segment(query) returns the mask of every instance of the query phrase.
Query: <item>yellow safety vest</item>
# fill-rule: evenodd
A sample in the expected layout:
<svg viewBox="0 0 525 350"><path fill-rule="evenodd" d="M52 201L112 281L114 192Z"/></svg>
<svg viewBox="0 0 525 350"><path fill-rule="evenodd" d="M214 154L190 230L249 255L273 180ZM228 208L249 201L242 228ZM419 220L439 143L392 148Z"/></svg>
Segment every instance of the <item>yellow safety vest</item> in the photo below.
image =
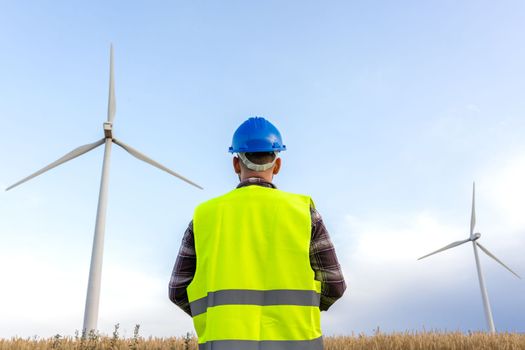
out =
<svg viewBox="0 0 525 350"><path fill-rule="evenodd" d="M314 279L314 272L311 268L309 257L311 230L310 197L255 185L237 189L199 205L195 211L193 221L197 265L194 278L187 289L194 325L198 336L199 350L323 350L320 322L320 282Z"/></svg>

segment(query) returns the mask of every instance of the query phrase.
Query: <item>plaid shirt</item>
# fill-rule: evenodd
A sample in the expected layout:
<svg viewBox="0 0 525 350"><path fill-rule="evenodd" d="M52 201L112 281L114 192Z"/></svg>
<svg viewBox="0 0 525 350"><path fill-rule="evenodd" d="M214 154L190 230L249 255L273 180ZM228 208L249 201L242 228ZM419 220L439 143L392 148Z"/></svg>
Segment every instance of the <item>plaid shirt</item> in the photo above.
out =
<svg viewBox="0 0 525 350"><path fill-rule="evenodd" d="M321 282L321 287L320 310L325 311L338 299L342 296L346 288L344 279L335 251L334 247L320 215L313 206L310 208L311 216L311 227L310 260L311 267L315 273L315 279ZM195 272L197 259L194 242L193 222L191 221L183 236L182 243L175 263L169 284L169 296L170 300L191 316L190 306L186 289L193 279ZM257 185L272 188L277 187L271 183L259 178L250 178L241 182L237 187L238 188L250 185Z"/></svg>

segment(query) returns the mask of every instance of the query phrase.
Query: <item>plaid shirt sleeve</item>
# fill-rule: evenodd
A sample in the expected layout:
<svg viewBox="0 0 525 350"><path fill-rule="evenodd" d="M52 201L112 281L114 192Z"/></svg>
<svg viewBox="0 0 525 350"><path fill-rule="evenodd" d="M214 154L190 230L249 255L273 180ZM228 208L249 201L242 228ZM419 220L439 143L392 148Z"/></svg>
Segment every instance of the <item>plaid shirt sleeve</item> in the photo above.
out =
<svg viewBox="0 0 525 350"><path fill-rule="evenodd" d="M321 292L320 307L321 311L326 311L337 300L341 297L346 289L346 285L342 271L336 255L335 250L321 216L313 206L311 208L312 234L310 246L310 264L315 273L315 279L321 282Z"/></svg>
<svg viewBox="0 0 525 350"><path fill-rule="evenodd" d="M186 313L191 316L190 306L186 289L193 279L196 268L196 257L194 241L193 223L191 220L184 234L182 241L169 283L169 296L170 300L182 309Z"/></svg>
<svg viewBox="0 0 525 350"><path fill-rule="evenodd" d="M344 279L335 251L334 247L320 215L313 207L311 207L312 227L312 234L310 248L310 264L315 273L315 279L321 282L321 289L320 310L325 311L338 299L342 296L346 288ZM196 256L194 244L193 222L190 223L184 234L179 252L173 270L169 284L169 296L170 300L191 316L191 312L186 289L193 279L196 268Z"/></svg>

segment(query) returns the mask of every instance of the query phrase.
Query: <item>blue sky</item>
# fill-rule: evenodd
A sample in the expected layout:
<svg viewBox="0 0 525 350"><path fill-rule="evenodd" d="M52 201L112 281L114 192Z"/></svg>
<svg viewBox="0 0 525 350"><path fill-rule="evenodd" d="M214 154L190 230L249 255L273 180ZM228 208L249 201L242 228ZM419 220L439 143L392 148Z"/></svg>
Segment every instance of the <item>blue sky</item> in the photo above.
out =
<svg viewBox="0 0 525 350"><path fill-rule="evenodd" d="M135 324L140 322L143 335L180 335L192 329L191 320L167 300L167 283L184 230L197 203L230 190L237 182L227 151L234 129L249 116L264 116L279 126L288 149L283 155L283 170L275 180L280 189L312 195L331 233L349 286L347 293L323 318L325 334L369 333L378 326L385 331L433 329L466 331L485 328L472 251L466 245L417 263L415 258L468 235L472 180L477 182L478 226L484 245L521 275L525 275L522 251L525 245L525 138L525 47L523 43L525 5L518 1L396 1L347 2L279 1L251 2L230 0L218 2L83 2L13 2L0 5L0 120L3 132L0 141L0 186L6 187L78 146L101 138L107 107L109 44L114 43L117 110L115 133L118 138L204 186L201 192L115 148L112 156L99 328L108 334L116 322L130 335ZM0 336L70 334L81 328L102 159L101 147L7 193L0 193ZM524 332L525 284L482 255L482 262L497 329Z"/></svg>

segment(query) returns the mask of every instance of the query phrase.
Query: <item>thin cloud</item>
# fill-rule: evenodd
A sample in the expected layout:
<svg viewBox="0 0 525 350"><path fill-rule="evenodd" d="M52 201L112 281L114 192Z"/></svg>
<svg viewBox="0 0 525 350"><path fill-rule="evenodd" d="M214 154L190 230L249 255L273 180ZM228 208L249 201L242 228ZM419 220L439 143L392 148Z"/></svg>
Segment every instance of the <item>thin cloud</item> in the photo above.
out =
<svg viewBox="0 0 525 350"><path fill-rule="evenodd" d="M496 167L489 170L487 175L483 177L483 186L487 188L483 190L489 195L486 200L490 203L490 207L496 211L502 219L498 225L513 231L520 231L525 232L525 153L512 156L503 162L499 163Z"/></svg>

